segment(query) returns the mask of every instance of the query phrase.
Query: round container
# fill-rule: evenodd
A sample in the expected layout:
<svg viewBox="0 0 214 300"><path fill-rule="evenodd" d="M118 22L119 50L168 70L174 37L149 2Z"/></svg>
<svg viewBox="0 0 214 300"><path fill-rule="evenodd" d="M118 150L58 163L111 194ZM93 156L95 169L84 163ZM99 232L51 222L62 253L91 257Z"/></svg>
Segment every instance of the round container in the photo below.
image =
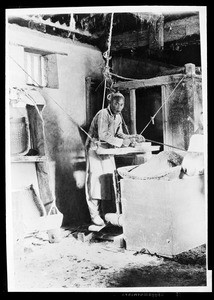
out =
<svg viewBox="0 0 214 300"><path fill-rule="evenodd" d="M29 137L28 128L25 117L20 117L22 118L11 118L10 121L10 141L11 155L16 155L23 154L23 155L27 153L29 149Z"/></svg>

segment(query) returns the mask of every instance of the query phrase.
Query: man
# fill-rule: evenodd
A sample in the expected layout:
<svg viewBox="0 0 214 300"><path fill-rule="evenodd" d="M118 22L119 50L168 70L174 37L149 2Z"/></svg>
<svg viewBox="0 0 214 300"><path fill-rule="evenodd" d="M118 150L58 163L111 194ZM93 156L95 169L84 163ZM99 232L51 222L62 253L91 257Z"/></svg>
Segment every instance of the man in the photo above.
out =
<svg viewBox="0 0 214 300"><path fill-rule="evenodd" d="M124 97L121 93L117 92L108 95L109 104L108 107L101 110L96 114L92 121L89 131L89 135L92 139L87 138L86 143L86 153L87 157L85 189L86 195L86 199L91 217L92 222L96 225L101 226L105 224L101 217L100 206L100 200L112 200L113 197L112 192L114 190L112 186L112 177L116 168L115 164L114 157L109 155L98 155L96 152L96 145L99 145L105 148L120 147L127 147L135 142L142 142L146 140L140 135L128 135L123 133L121 113L124 107Z"/></svg>

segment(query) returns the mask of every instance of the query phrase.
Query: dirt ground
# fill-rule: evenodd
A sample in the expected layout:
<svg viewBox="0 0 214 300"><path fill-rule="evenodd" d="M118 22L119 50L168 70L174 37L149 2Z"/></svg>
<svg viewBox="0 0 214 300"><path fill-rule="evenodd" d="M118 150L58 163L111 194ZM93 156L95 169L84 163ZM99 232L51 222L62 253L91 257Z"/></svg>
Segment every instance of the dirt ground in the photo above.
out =
<svg viewBox="0 0 214 300"><path fill-rule="evenodd" d="M16 243L15 250L14 277L14 291L70 291L68 289L80 291L90 291L114 288L145 287L187 287L206 286L206 278L205 247L200 247L198 256L200 259L196 261L193 259L188 262L187 256L178 257L177 261L144 253L139 253L135 251L130 251L120 247L118 243L111 241L99 240L94 238L89 241L83 241L79 239L72 233L72 229L61 229L62 239L57 243L50 243L46 232L35 233Z"/></svg>

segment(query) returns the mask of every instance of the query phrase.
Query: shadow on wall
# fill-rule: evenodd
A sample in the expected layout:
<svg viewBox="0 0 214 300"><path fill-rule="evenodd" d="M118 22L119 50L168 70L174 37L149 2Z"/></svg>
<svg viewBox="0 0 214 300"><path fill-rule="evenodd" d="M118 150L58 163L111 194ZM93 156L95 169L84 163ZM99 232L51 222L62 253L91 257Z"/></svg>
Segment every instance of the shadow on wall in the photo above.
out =
<svg viewBox="0 0 214 300"><path fill-rule="evenodd" d="M63 226L82 224L90 222L90 217L85 198L85 170L86 166L85 161L78 163L78 159L82 152L80 148L83 148L80 138L77 136L79 133L72 123L69 129L69 134L67 134L60 129L57 120L57 116L53 111L51 112L49 108L47 113L45 115L45 128L47 149L50 159L55 162L55 190L56 204L58 208L63 215Z"/></svg>
<svg viewBox="0 0 214 300"><path fill-rule="evenodd" d="M57 206L64 216L62 225L65 226L82 224L90 222L90 217L88 209L85 198L85 185L84 181L85 177L85 162L81 165L80 163L72 164L60 159L56 161L56 171L55 175L56 181L56 190L55 188Z"/></svg>

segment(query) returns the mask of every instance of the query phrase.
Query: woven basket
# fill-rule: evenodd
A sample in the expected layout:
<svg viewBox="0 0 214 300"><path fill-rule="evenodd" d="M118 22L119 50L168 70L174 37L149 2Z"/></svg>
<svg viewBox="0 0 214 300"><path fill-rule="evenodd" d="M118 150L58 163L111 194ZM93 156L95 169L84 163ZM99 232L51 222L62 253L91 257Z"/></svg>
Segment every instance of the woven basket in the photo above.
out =
<svg viewBox="0 0 214 300"><path fill-rule="evenodd" d="M150 180L154 179L161 180L167 180L178 179L180 174L181 168L181 166L180 165L175 167L170 168L169 170L163 171L153 176L145 177L135 176L130 174L129 171L130 171L136 167L138 166L129 166L118 168L117 170L120 176L125 179L142 180Z"/></svg>
<svg viewBox="0 0 214 300"><path fill-rule="evenodd" d="M30 147L30 142L29 125L26 118L24 117L20 117L22 118L11 118L10 121L10 139L11 155L24 155L29 151Z"/></svg>
<svg viewBox="0 0 214 300"><path fill-rule="evenodd" d="M13 215L13 224L14 238L19 238L24 236L27 234L37 231L42 231L60 228L62 224L63 215L56 206L55 201L52 202L52 205L48 213L46 211L43 203L38 194L32 185L24 188L18 189L12 191Z"/></svg>

